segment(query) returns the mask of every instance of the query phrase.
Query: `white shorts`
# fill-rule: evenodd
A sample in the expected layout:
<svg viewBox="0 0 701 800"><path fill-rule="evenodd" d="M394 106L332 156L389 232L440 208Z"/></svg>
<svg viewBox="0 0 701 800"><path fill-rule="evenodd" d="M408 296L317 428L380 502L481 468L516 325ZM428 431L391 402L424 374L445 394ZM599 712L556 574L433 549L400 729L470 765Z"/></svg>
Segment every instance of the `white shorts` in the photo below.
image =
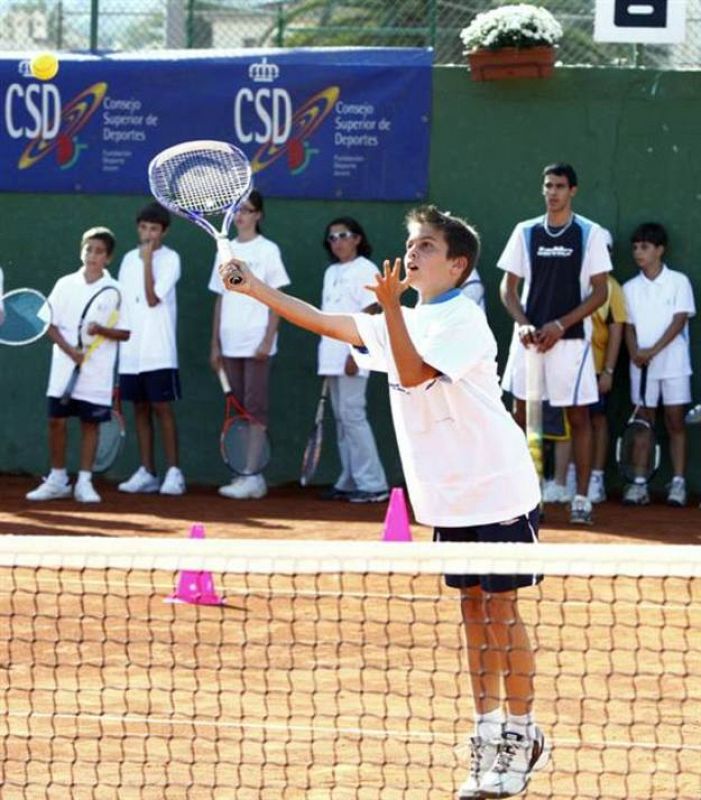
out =
<svg viewBox="0 0 701 800"><path fill-rule="evenodd" d="M663 406L685 405L691 402L691 375L677 377L656 379L648 376L644 401L644 406L648 408L656 408L662 402ZM632 365L630 371L631 401L635 406L639 402L640 384L640 369Z"/></svg>
<svg viewBox="0 0 701 800"><path fill-rule="evenodd" d="M598 400L598 387L590 343L582 339L564 339L557 342L550 350L543 354L544 370L544 393L543 400L547 400L552 407L565 407L590 405ZM526 400L525 350L515 330L512 340L508 359L502 380L502 388L521 400Z"/></svg>

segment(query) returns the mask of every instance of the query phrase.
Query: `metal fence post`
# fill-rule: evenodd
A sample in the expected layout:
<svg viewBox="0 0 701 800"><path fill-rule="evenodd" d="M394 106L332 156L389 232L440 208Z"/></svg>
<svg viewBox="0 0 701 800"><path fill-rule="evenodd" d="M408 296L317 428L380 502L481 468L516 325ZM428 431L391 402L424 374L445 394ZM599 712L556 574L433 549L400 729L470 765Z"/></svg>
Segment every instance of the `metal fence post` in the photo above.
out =
<svg viewBox="0 0 701 800"><path fill-rule="evenodd" d="M98 51L99 9L99 0L91 0L90 32L90 51L94 53Z"/></svg>

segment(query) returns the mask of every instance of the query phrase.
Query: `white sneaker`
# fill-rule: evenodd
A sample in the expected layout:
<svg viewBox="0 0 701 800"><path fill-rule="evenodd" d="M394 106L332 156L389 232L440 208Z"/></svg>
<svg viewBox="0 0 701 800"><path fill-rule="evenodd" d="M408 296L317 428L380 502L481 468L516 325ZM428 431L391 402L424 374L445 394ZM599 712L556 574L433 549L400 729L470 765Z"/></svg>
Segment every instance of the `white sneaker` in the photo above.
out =
<svg viewBox="0 0 701 800"><path fill-rule="evenodd" d="M28 501L45 501L57 499L71 498L71 490L70 481L62 485L46 477L39 487L29 492L25 496Z"/></svg>
<svg viewBox="0 0 701 800"><path fill-rule="evenodd" d="M667 500L667 504L672 506L681 507L685 506L687 502L687 494L685 480L682 478L674 477L669 486Z"/></svg>
<svg viewBox="0 0 701 800"><path fill-rule="evenodd" d="M603 479L601 476L592 474L589 483L587 496L591 503L594 504L605 502L607 498Z"/></svg>
<svg viewBox="0 0 701 800"><path fill-rule="evenodd" d="M161 485L159 492L163 495L170 495L174 496L184 494L186 490L185 480L182 471L177 467L174 466L169 468Z"/></svg>
<svg viewBox="0 0 701 800"><path fill-rule="evenodd" d="M634 482L626 487L623 497L623 503L626 505L646 505L650 503L650 498L648 488L646 483L636 483Z"/></svg>
<svg viewBox="0 0 701 800"><path fill-rule="evenodd" d="M470 772L468 776L458 789L456 800L474 800L482 797L481 784L484 776L493 766L497 756L499 739L493 742L486 741L479 737L474 736L469 739L470 751Z"/></svg>
<svg viewBox="0 0 701 800"><path fill-rule="evenodd" d="M570 503L572 498L565 486L557 483L553 480L545 481L542 494L543 502L548 503Z"/></svg>
<svg viewBox="0 0 701 800"><path fill-rule="evenodd" d="M80 481L75 484L74 491L74 497L76 501L83 503L100 503L102 500L101 496L95 491L91 481Z"/></svg>
<svg viewBox="0 0 701 800"><path fill-rule="evenodd" d="M119 491L130 493L154 493L159 491L159 482L157 477L149 472L145 467L140 466L136 472L126 481L119 484L118 487Z"/></svg>
<svg viewBox="0 0 701 800"><path fill-rule="evenodd" d="M531 777L532 772L545 766L549 758L542 731L536 726L534 739L530 740L517 733L506 731L499 744L496 758L491 768L484 776L480 785L481 796L485 798L503 798L515 795L524 791Z"/></svg>
<svg viewBox="0 0 701 800"><path fill-rule="evenodd" d="M570 508L570 524L593 525L592 507L592 503L586 496L576 494L573 499Z"/></svg>
<svg viewBox="0 0 701 800"><path fill-rule="evenodd" d="M259 499L263 497L267 494L267 486L264 477L259 474L250 476L243 476L233 481L228 486L224 486L219 489L219 494L230 499Z"/></svg>

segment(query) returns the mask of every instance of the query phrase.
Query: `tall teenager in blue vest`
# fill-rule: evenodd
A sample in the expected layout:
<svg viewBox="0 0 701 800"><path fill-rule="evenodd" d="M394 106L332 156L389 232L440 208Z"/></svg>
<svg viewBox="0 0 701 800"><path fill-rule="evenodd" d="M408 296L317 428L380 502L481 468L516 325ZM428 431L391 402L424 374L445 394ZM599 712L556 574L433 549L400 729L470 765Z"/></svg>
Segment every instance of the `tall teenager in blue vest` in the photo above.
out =
<svg viewBox="0 0 701 800"><path fill-rule="evenodd" d="M578 183L576 172L570 164L556 163L544 168L542 189L546 210L544 215L517 224L498 262L498 267L504 271L500 290L503 303L515 323L514 334L502 384L514 397L514 415L521 426L525 426L525 403L526 393L525 352L527 347L534 347L544 355L544 398L552 407L565 407L570 425L577 482L576 493L571 502L570 522L574 524L592 524L592 505L587 496L591 470L592 432L588 406L598 400L597 382L590 341L592 325L590 316L607 299L607 274L612 268L604 230L601 226L573 212L572 205Z"/></svg>

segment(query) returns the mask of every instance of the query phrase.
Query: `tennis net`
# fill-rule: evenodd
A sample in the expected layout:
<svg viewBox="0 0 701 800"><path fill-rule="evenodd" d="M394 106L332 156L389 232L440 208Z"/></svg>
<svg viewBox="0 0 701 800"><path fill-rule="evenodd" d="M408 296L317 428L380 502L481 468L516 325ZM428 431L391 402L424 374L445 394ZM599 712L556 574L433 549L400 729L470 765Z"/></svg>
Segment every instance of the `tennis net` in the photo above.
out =
<svg viewBox="0 0 701 800"><path fill-rule="evenodd" d="M461 745L473 728L473 708L458 593L444 586L442 573L545 574L543 582L519 592L519 608L536 653L535 714L552 748L549 764L533 776L526 793L530 800L699 800L701 786L701 551L685 546L555 545L471 545L381 542L245 540L0 536L0 779L3 800L16 798L254 800L269 798L419 800L451 798L469 770ZM210 593L211 605L163 602L174 590Z"/></svg>

